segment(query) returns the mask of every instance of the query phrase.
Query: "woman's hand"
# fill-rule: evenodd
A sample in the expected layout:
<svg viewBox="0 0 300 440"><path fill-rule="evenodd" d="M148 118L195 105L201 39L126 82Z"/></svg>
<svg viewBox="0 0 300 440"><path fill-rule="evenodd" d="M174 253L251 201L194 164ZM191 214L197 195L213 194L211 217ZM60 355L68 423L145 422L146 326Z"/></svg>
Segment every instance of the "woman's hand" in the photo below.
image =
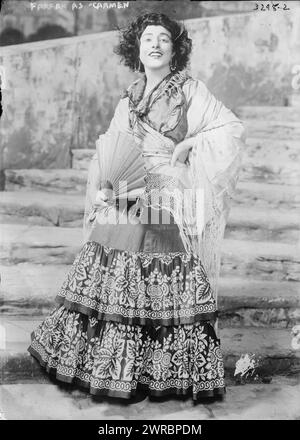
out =
<svg viewBox="0 0 300 440"><path fill-rule="evenodd" d="M94 203L94 207L98 208L103 207L107 207L111 204L109 203L112 199L112 190L107 188L103 188L105 189L99 190L97 191Z"/></svg>
<svg viewBox="0 0 300 440"><path fill-rule="evenodd" d="M194 139L195 138L192 137L185 139L176 145L176 146L171 159L171 165L173 168L176 164L177 160L182 163L185 163L189 153L189 150L193 148L194 143Z"/></svg>

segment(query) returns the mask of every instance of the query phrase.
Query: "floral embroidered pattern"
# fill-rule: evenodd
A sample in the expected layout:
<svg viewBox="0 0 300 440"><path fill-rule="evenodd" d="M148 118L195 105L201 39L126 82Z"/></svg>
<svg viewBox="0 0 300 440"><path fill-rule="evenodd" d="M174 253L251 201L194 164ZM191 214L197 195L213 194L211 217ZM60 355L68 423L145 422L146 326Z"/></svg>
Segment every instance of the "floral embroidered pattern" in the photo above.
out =
<svg viewBox="0 0 300 440"><path fill-rule="evenodd" d="M118 395L127 398L133 395L139 384L145 387L155 395L164 394L166 391L184 395L191 393L194 400L202 393L224 393L224 371L219 342L210 323L198 323L190 325L149 327L99 321L76 312L70 312L62 306L54 310L49 316L32 334L32 343L29 350L49 372L55 373L59 379L69 382L73 380L88 388L91 394L107 394L113 396Z"/></svg>
<svg viewBox="0 0 300 440"><path fill-rule="evenodd" d="M57 301L67 307L104 320L113 320L124 323L151 324L156 321L165 325L176 325L184 323L192 323L196 321L214 319L216 314L216 304L207 277L199 260L195 256L179 252L165 254L136 252L126 252L108 248L94 242L87 242L77 256L70 271L57 296Z"/></svg>

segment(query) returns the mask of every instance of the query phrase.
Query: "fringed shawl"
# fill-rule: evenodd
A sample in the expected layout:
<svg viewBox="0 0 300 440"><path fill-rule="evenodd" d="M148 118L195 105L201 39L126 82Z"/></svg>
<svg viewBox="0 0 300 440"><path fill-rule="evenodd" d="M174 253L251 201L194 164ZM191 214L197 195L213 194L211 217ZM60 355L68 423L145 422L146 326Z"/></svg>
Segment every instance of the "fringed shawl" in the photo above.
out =
<svg viewBox="0 0 300 440"><path fill-rule="evenodd" d="M145 84L145 77L133 83L123 95L117 106L108 131L115 130L125 131L132 134L141 150L153 145L169 154L169 158L160 171L163 174L180 176L182 185L173 192L177 201L173 213L178 224L186 251L199 255L208 275L214 294L217 299L217 283L220 267L220 249L229 210L229 200L232 195L236 185L244 142L243 137L244 129L240 120L226 107L212 95L201 80L194 80L185 71L174 75L167 75L147 97L141 99L143 88ZM89 227L88 217L91 211L96 192L99 187L100 179L96 153L91 162L88 176L84 223L84 241L88 239ZM186 165L179 164L173 168L169 166L170 152L175 149L174 131L178 126L177 143L184 138L192 138L193 145ZM172 107L159 127L147 120L147 114L152 110L161 108L159 102L160 97ZM190 190L183 194L183 189Z"/></svg>

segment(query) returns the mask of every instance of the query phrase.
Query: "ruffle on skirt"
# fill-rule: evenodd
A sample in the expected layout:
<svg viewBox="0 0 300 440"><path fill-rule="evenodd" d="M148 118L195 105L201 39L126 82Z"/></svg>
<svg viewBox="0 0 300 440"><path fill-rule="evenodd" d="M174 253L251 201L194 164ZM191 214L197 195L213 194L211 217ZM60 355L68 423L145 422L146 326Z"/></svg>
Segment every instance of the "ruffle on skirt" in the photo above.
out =
<svg viewBox="0 0 300 440"><path fill-rule="evenodd" d="M128 324L151 325L161 324L166 326L184 324L189 324L203 320L215 320L217 312L215 300L203 267L199 259L184 252L155 253L139 252L127 252L105 247L95 242L87 242L77 256L70 271L57 296L57 301L69 309L78 311L101 320L110 320Z"/></svg>
<svg viewBox="0 0 300 440"><path fill-rule="evenodd" d="M136 325L129 325L113 322L99 321L76 312L70 312L62 306L51 313L32 335L32 344L29 350L50 373L55 372L57 378L65 382L76 382L89 389L91 395L103 394L111 396L129 398L134 395L137 388L147 388L150 394L156 396L168 394L186 395L191 393L195 400L201 395L214 395L224 387L224 370L219 344L212 326L208 323L199 323L190 325L149 327Z"/></svg>
<svg viewBox="0 0 300 440"><path fill-rule="evenodd" d="M99 243L87 242L75 259L71 269L57 296L59 304L31 335L31 344L28 350L47 371L63 382L76 383L86 388L94 395L104 395L128 399L136 394L137 389L146 389L149 395L155 396L172 395L191 395L194 401L203 396L212 396L224 394L225 390L223 361L219 342L212 324L216 316L215 303L203 268L198 259L181 252L164 254L131 253L103 247Z"/></svg>

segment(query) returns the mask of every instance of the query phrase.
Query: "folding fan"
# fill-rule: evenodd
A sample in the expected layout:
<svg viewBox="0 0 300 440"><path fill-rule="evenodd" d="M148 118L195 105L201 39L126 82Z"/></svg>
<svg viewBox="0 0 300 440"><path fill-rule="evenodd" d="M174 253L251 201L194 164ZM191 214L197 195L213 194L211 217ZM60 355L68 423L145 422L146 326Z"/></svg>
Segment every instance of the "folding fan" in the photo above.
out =
<svg viewBox="0 0 300 440"><path fill-rule="evenodd" d="M113 190L114 198L126 198L132 195L140 193L145 184L144 177L145 177L144 162L139 149L135 142L133 135L125 132L114 131L100 136L96 143L96 149L98 158L99 168L101 179L101 189L107 188Z"/></svg>

